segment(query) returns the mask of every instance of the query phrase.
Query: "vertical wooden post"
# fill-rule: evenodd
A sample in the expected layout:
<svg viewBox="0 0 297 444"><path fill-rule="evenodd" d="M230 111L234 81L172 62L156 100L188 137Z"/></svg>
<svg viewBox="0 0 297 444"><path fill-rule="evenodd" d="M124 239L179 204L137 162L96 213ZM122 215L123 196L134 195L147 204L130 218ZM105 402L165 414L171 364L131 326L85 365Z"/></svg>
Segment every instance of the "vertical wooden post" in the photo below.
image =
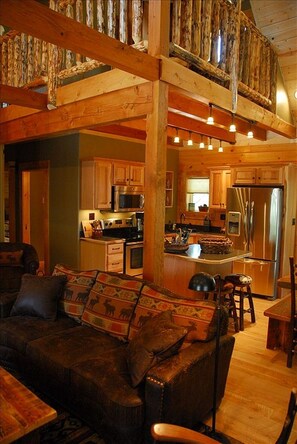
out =
<svg viewBox="0 0 297 444"><path fill-rule="evenodd" d="M193 4L193 10L192 15L193 19L192 26L192 52L193 54L198 56L200 55L201 33L201 0L195 0Z"/></svg>
<svg viewBox="0 0 297 444"><path fill-rule="evenodd" d="M83 7L82 0L76 0L75 16L76 20L77 21L81 23L83 22ZM76 64L78 64L82 63L82 55L77 53L76 54Z"/></svg>
<svg viewBox="0 0 297 444"><path fill-rule="evenodd" d="M144 278L162 286L163 281L164 255L165 200L166 165L167 153L167 123L168 101L168 85L160 81L153 82L153 112L147 116L147 133L145 157L145 188L144 241L144 270L143 274ZM149 4L149 44L148 51L152 56L163 55L168 56L169 46L169 29L170 1L151 0Z"/></svg>
<svg viewBox="0 0 297 444"><path fill-rule="evenodd" d="M128 43L128 4L126 0L120 0L119 11L119 39L121 42Z"/></svg>
<svg viewBox="0 0 297 444"><path fill-rule="evenodd" d="M192 12L193 4L192 0L187 0L182 3L181 29L181 46L188 51L191 51L192 43Z"/></svg>
<svg viewBox="0 0 297 444"><path fill-rule="evenodd" d="M142 0L132 0L132 38L135 44L139 43L142 39L142 35L143 15L143 9Z"/></svg>
<svg viewBox="0 0 297 444"><path fill-rule="evenodd" d="M171 40L172 42L178 44L176 45L180 45L181 29L181 0L174 0L173 3L172 17L171 28Z"/></svg>
<svg viewBox="0 0 297 444"><path fill-rule="evenodd" d="M238 77L239 55L239 50L240 28L240 20L241 0L237 0L236 4L234 5L234 9L230 15L230 44L229 48L230 66L230 76L231 80L230 84L230 88L232 95L232 100L231 109L233 113L236 113L237 108L238 86Z"/></svg>

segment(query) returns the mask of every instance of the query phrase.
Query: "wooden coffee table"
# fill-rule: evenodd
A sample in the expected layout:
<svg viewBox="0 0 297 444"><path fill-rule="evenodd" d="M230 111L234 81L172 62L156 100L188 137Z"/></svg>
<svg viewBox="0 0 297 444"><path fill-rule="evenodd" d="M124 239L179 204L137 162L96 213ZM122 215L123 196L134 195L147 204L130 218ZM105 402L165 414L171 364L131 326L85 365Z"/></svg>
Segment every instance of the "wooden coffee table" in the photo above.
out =
<svg viewBox="0 0 297 444"><path fill-rule="evenodd" d="M9 373L4 369L0 367L0 444L8 444L22 437L22 442L30 442L39 443L39 428L57 417L57 412L39 398Z"/></svg>

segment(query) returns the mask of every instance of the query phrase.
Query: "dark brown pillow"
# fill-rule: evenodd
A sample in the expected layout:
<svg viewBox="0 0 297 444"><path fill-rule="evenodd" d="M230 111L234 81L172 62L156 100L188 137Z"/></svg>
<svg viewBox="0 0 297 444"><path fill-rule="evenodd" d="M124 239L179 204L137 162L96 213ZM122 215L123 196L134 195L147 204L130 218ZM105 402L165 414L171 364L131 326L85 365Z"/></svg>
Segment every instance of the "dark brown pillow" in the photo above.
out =
<svg viewBox="0 0 297 444"><path fill-rule="evenodd" d="M37 276L29 274L25 274L22 276L21 287L10 314L11 316L18 315L24 315L40 317L49 320L55 320L57 316L57 308L58 300L61 295L63 287L67 280L67 276Z"/></svg>
<svg viewBox="0 0 297 444"><path fill-rule="evenodd" d="M157 363L175 354L180 348L187 333L187 329L175 324L172 319L172 311L168 310L149 319L130 341L127 348L127 362L132 382L132 386L135 387L143 380L147 371Z"/></svg>
<svg viewBox="0 0 297 444"><path fill-rule="evenodd" d="M18 266L22 265L22 262L23 250L18 250L16 251L1 251L0 254L0 265L3 266Z"/></svg>

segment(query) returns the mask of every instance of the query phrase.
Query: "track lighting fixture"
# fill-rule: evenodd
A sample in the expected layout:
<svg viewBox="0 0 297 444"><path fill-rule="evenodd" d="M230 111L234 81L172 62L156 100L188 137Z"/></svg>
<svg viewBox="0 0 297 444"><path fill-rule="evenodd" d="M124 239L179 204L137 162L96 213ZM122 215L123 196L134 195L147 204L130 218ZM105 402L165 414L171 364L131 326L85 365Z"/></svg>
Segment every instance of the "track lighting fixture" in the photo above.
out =
<svg viewBox="0 0 297 444"><path fill-rule="evenodd" d="M213 150L212 139L213 138L209 138L209 141L208 150Z"/></svg>
<svg viewBox="0 0 297 444"><path fill-rule="evenodd" d="M207 118L207 122L205 122L209 125L213 125L214 123L214 119L212 115L212 104L209 104L209 117Z"/></svg>
<svg viewBox="0 0 297 444"><path fill-rule="evenodd" d="M220 139L219 149L218 147L218 152L223 152L223 149L222 142Z"/></svg>
<svg viewBox="0 0 297 444"><path fill-rule="evenodd" d="M234 113L232 113L232 120L231 124L229 128L229 132L236 132L236 126L234 122Z"/></svg>
<svg viewBox="0 0 297 444"><path fill-rule="evenodd" d="M201 149L205 148L205 145L203 141L203 137L200 133L200 141L199 148Z"/></svg>
<svg viewBox="0 0 297 444"><path fill-rule="evenodd" d="M189 138L187 142L188 147L189 146L193 146L193 141L191 135L193 133L190 132L189 134Z"/></svg>
<svg viewBox="0 0 297 444"><path fill-rule="evenodd" d="M174 138L174 143L179 143L180 141L180 139L178 135L178 130L176 127L176 134Z"/></svg>
<svg viewBox="0 0 297 444"><path fill-rule="evenodd" d="M252 129L252 122L250 122L250 125L249 130L247 134L247 138L252 139L254 135Z"/></svg>

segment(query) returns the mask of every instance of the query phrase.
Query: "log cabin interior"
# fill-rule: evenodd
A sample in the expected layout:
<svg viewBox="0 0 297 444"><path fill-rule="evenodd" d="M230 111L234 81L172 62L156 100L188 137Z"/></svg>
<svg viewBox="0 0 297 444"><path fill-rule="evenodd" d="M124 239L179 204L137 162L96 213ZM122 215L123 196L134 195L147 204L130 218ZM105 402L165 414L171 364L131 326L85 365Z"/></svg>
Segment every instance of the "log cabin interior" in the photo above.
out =
<svg viewBox="0 0 297 444"><path fill-rule="evenodd" d="M297 14L295 1L255 0L29 0L0 0L1 48L0 94L1 200L0 238L12 241L28 241L36 244L46 274L50 274L55 264L61 262L79 268L82 262L81 225L83 220L108 220L116 216L111 210L111 185L131 182L144 187L145 199L143 242L143 278L163 286L167 268L164 264L164 229L178 224L203 228L206 215L216 233L224 233L226 217L226 189L234 185L281 187L284 191L284 210L282 224L282 245L278 276L289 274L289 255L297 256L296 218L297 214L297 156L296 137L297 97L296 26ZM207 212L199 211L187 198L189 178L209 179L209 200ZM272 436L257 440L254 435L245 442L269 443ZM117 218L134 217L131 213L116 213ZM99 194L94 188L95 175L100 182ZM294 374L285 373L290 382ZM225 422L219 416L219 427ZM260 301L261 310L267 301ZM178 292L178 282L172 282Z"/></svg>

